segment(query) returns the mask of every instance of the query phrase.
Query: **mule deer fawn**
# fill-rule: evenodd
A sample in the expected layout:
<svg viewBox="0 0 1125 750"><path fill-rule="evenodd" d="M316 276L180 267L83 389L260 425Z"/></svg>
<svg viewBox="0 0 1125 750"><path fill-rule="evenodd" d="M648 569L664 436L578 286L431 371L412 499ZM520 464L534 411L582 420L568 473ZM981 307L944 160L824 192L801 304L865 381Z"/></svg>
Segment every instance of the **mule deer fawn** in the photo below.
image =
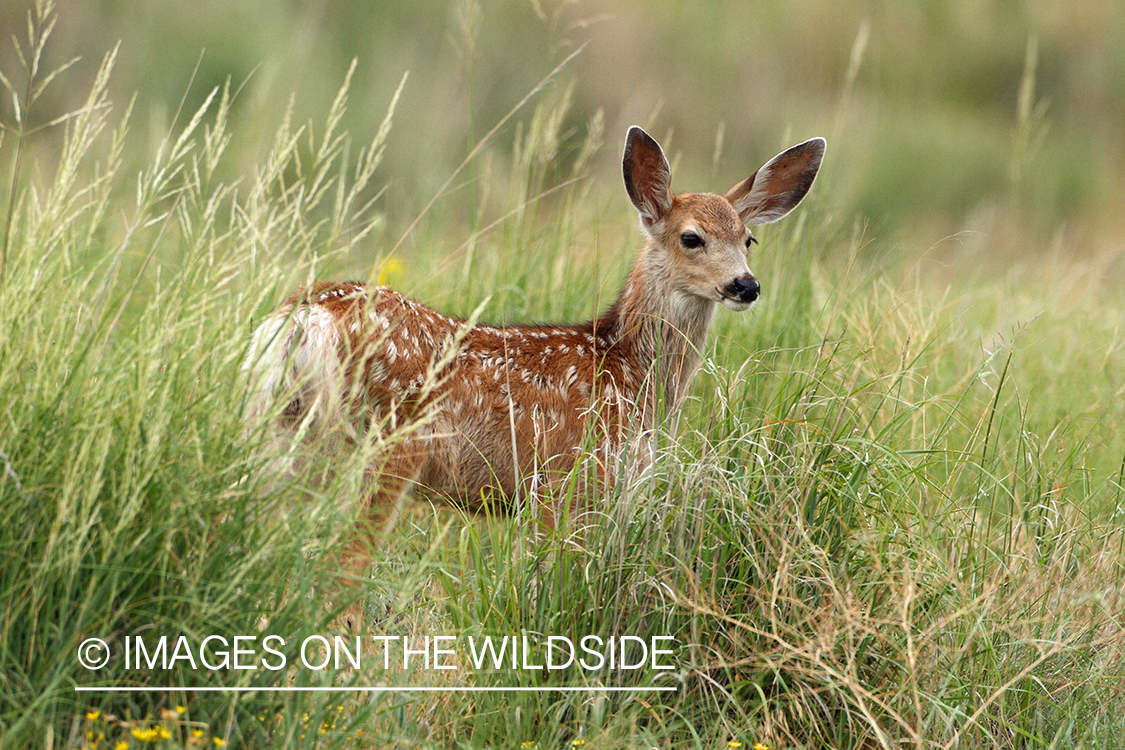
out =
<svg viewBox="0 0 1125 750"><path fill-rule="evenodd" d="M373 288L354 282L317 284L294 295L256 331L248 369L254 372L260 409L282 400L281 424L310 438L319 424L386 433L414 423L389 445L377 469L376 506L405 492L413 484L438 495L472 504L497 495L510 500L523 495L539 500L548 523L555 522L550 500L554 479L568 475L582 454L596 458L598 480L611 480L619 461L681 407L718 303L738 312L748 309L760 295L760 284L747 266L746 253L754 239L748 227L778 221L796 207L812 186L826 148L824 139L812 139L784 151L724 194L670 192L670 168L659 144L638 126L628 130L623 157L624 183L647 240L616 301L596 320L576 325L479 325L451 319L380 285Z"/></svg>

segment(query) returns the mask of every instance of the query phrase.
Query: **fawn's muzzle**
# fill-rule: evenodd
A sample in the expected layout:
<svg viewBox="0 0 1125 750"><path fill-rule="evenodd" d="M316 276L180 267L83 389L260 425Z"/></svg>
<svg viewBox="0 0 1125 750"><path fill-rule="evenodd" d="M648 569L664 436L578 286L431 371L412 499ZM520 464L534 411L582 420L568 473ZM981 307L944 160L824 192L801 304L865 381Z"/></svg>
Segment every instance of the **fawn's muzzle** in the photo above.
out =
<svg viewBox="0 0 1125 750"><path fill-rule="evenodd" d="M760 284L754 277L749 275L737 278L731 282L724 291L731 298L743 303L750 303L755 301L758 297L760 293Z"/></svg>

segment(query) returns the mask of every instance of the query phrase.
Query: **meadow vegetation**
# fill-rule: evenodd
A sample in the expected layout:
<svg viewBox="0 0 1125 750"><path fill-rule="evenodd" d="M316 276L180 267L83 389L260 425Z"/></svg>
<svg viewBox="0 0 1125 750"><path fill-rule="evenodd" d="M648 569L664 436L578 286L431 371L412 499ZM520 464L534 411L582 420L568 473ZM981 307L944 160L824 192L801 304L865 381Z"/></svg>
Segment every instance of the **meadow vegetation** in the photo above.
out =
<svg viewBox="0 0 1125 750"><path fill-rule="evenodd" d="M114 92L122 58L138 53L99 47L100 66L87 59L55 76L66 50L89 43L66 29L98 11L39 3L13 27L20 54L6 57L0 115L0 747L1113 748L1125 736L1125 285L1120 218L1121 148L1111 146L1108 114L1121 105L1114 69L1091 83L1058 50L1094 64L1122 56L1121 19L1079 40L1073 25L1099 26L1096 10L1029 11L967 1L888 11L900 33L835 3L801 27L805 3L764 3L754 26L721 24L722 13L688 20L686 6L663 1L664 22L621 1L617 16L638 19L617 41L626 51L672 42L687 28L718 41L693 59L696 87L651 60L652 76L631 90L596 67L613 57L573 6L315 6L325 15L314 28L346 50L359 32L330 10L372 20L371 35L389 47L374 83L363 62L305 55L318 89L272 97L291 61L268 56L262 77L245 84L242 58L269 48L269 36L220 42L218 51L162 68L137 100ZM241 371L254 326L294 288L317 278L379 279L451 314L501 321L586 319L606 306L641 240L617 172L622 118L675 125L676 185L721 190L787 142L818 134L830 138L827 166L801 209L779 226L762 227L751 265L765 288L753 314L721 313L680 422L660 435L657 460L639 479L548 532L530 521L528 510L471 515L413 503L374 554L360 585L340 590L338 554L371 479L374 439L279 477L263 425L246 422L247 385ZM385 670L376 660L355 671L127 669L119 659L94 672L74 656L87 637L119 649L127 635L307 635L339 632L339 614L357 606L369 635L673 635L678 645L673 671ZM82 685L279 688L675 686L676 692L75 692ZM745 33L752 39L801 39L817 52L794 58L794 68L762 51L761 83L720 83ZM393 29L439 27L464 96L444 102L439 73ZM731 85L751 100L803 89L741 121ZM956 34L944 47L926 33L936 28L1021 30L1017 38ZM529 46L548 51L500 84L504 60ZM103 23L153 24L152 16L106 13ZM141 90L143 65L124 64L125 84ZM662 110L644 92L667 79ZM590 48L562 65L589 28ZM166 78L181 92L158 106ZM236 5L248 18L262 15L261 4Z"/></svg>

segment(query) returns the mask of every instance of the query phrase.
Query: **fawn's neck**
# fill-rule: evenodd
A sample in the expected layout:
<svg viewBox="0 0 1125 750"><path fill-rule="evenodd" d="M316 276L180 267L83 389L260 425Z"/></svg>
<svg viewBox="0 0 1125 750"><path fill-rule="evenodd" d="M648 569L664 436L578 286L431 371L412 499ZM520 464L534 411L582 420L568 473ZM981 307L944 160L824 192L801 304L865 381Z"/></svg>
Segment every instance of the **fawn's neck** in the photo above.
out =
<svg viewBox="0 0 1125 750"><path fill-rule="evenodd" d="M598 334L612 341L611 356L622 357L621 369L633 373L641 383L638 395L645 425L650 428L658 411L658 399L663 397L663 414L670 416L678 411L697 366L715 310L715 302L682 292L671 281L674 277L662 254L650 244L642 252L616 301L596 323Z"/></svg>

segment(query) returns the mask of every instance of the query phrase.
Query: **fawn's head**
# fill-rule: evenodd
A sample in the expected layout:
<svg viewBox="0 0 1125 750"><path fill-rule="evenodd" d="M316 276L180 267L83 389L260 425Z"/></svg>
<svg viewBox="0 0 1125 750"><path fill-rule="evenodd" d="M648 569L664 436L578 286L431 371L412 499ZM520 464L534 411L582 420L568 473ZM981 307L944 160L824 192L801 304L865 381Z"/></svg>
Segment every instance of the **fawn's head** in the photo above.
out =
<svg viewBox="0 0 1125 750"><path fill-rule="evenodd" d="M722 196L710 193L671 193L670 169L659 143L636 125L628 130L623 160L624 181L630 198L640 215L642 228L651 239L649 249L660 257L658 261L677 292L721 303L735 311L745 310L758 298L761 287L747 265L746 253L754 239L748 227L777 221L794 209L809 191L822 161L826 143L822 138L811 139L782 152Z"/></svg>

